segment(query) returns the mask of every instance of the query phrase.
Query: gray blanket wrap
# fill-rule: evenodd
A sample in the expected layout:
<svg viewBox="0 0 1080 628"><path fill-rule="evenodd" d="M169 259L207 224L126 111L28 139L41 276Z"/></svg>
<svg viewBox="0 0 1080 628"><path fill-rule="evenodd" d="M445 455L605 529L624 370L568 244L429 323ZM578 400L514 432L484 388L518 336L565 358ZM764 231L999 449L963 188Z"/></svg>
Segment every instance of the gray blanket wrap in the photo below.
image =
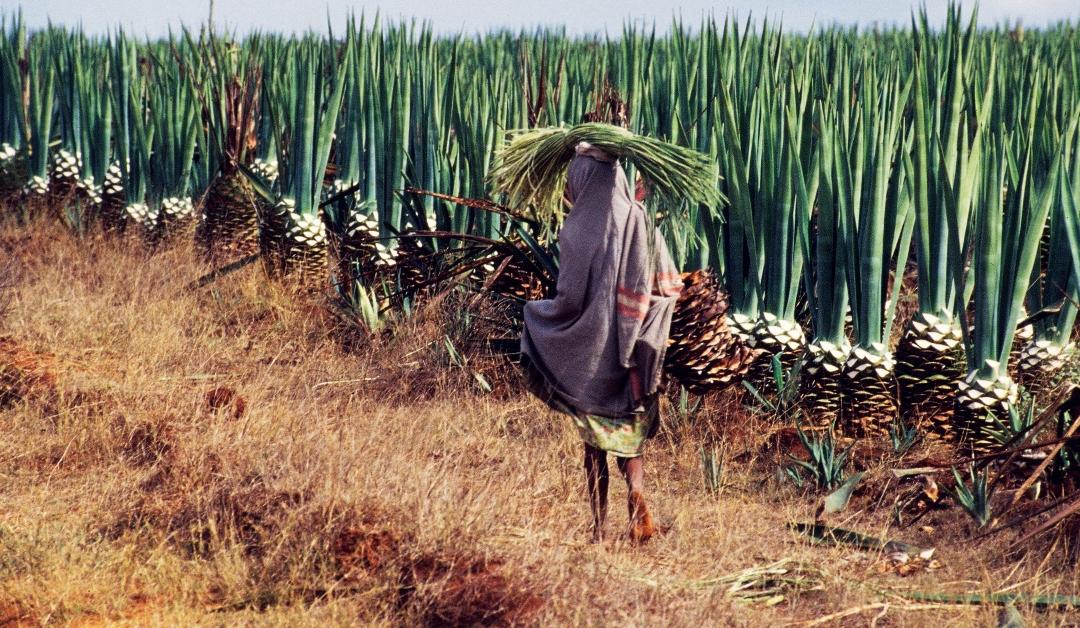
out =
<svg viewBox="0 0 1080 628"><path fill-rule="evenodd" d="M605 159L603 153L580 146L568 170L567 196L573 206L559 233L559 273L555 298L526 303L521 348L526 360L563 402L581 413L614 418L625 417L641 410L640 402L657 392L675 302L682 287L681 278L659 231L648 227L644 208L632 199L624 171L617 161ZM642 385L642 399L633 399L630 377L631 368L638 371Z"/></svg>

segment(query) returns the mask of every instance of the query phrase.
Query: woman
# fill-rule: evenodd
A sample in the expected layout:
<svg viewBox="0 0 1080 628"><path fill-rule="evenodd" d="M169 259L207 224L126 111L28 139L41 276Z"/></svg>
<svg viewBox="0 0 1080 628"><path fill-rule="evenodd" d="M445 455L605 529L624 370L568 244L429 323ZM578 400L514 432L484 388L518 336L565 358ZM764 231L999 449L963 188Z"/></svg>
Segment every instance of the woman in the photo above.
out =
<svg viewBox="0 0 1080 628"><path fill-rule="evenodd" d="M658 230L649 230L644 208L632 200L625 173L615 158L582 142L568 169L566 196L572 208L559 234L560 264L556 298L527 303L521 346L532 390L550 406L572 417L584 442L586 476L594 526L593 541L603 540L607 508L608 476L606 453L613 454L628 485L629 535L633 542L646 542L656 531L644 499L643 449L646 440L654 434L659 421L657 395L673 307L683 284Z"/></svg>

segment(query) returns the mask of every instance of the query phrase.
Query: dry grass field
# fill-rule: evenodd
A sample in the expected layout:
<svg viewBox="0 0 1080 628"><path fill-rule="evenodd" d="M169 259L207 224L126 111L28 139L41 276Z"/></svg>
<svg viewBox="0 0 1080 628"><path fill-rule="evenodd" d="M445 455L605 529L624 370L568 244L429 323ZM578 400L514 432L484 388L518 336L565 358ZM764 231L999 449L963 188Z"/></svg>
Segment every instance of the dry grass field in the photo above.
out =
<svg viewBox="0 0 1080 628"><path fill-rule="evenodd" d="M30 225L0 232L0 626L465 624L672 625L996 625L1000 608L920 603L900 596L908 592L1077 594L1074 539L1048 537L1010 552L1019 531L974 541L968 517L955 506L931 513L909 529L892 526L892 504L906 487L887 480L889 468L916 465L928 453L918 447L903 460L862 456L868 474L848 509L826 520L829 524L936 548L937 568L901 576L876 552L811 544L789 531L789 523L812 521L819 496L798 491L777 472L784 458L771 434L784 427L735 398L713 399L690 425L670 418L647 455L649 498L665 533L643 548L620 541L625 490L615 481L608 542L591 545L578 438L571 425L519 391L510 365L484 365L497 390L484 394L446 355L447 309L433 306L376 339L348 333L321 302L268 282L254 265L192 292L184 286L209 270L183 245L148 254L137 245L71 237L59 227ZM715 443L723 462L719 495L704 490L700 450ZM1030 625L1075 625L1078 615L1019 606ZM788 572L770 578L774 594L751 597L764 580L750 571L782 562ZM739 576L752 587L738 592Z"/></svg>

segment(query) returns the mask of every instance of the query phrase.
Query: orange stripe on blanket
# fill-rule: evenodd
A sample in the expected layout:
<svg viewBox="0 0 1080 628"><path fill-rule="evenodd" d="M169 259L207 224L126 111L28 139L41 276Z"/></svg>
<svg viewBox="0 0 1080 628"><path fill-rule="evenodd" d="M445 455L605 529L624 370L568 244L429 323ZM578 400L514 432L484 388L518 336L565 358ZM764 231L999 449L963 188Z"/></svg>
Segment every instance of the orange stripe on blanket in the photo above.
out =
<svg viewBox="0 0 1080 628"><path fill-rule="evenodd" d="M642 302L630 299L624 296L620 295L617 298L617 304L623 307L637 311L646 312L649 306L647 302Z"/></svg>
<svg viewBox="0 0 1080 628"><path fill-rule="evenodd" d="M637 309L633 309L625 306L620 302L617 306L617 314L623 317L638 320L645 320L647 311L642 311Z"/></svg>
<svg viewBox="0 0 1080 628"><path fill-rule="evenodd" d="M647 304L649 299L648 294L636 292L620 286L617 289L618 296L622 298L632 299L636 301L642 302Z"/></svg>

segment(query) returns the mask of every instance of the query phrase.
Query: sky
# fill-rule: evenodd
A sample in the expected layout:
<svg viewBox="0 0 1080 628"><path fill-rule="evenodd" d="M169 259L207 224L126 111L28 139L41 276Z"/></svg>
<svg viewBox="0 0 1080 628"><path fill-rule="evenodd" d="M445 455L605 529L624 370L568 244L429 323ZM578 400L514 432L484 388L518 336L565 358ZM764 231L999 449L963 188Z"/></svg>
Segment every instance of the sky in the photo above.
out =
<svg viewBox="0 0 1080 628"><path fill-rule="evenodd" d="M278 32L325 31L328 17L337 24L351 11L430 21L439 33L477 33L504 26L513 29L543 25L565 26L571 34L618 32L628 19L664 27L678 14L692 25L709 13L722 17L731 11L743 18L750 14L782 18L786 29L805 31L815 24L856 23L862 25L908 23L913 2L904 1L878 2L867 0L735 0L720 3L701 0L674 2L663 0L548 0L544 1L476 0L385 0L381 2L308 0L214 0L214 23L244 32L255 29ZM0 15L21 9L30 27L41 26L49 20L69 26L81 25L89 32L102 33L120 24L137 34L160 35L181 24L198 25L207 18L210 0L0 0ZM1066 19L1080 25L1080 0L983 0L979 5L980 22L986 25L1022 20L1025 27L1035 27ZM926 0L931 19L940 22L945 11L946 0Z"/></svg>

